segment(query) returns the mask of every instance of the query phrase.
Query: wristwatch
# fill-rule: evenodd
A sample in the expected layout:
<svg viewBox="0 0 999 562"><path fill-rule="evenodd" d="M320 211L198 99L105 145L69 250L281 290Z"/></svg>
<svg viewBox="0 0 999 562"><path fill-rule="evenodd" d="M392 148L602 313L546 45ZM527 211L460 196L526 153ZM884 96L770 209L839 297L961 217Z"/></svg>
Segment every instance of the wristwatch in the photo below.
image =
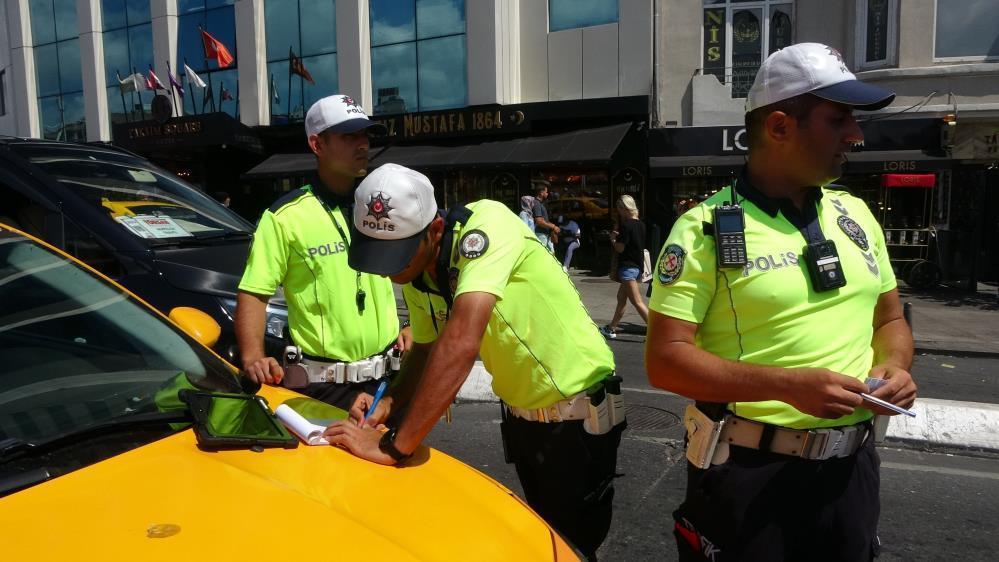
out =
<svg viewBox="0 0 999 562"><path fill-rule="evenodd" d="M406 454L402 453L395 445L394 442L398 429L399 428L392 428L384 433L379 442L379 449L383 452L388 455L397 463L401 462L411 457L413 453Z"/></svg>

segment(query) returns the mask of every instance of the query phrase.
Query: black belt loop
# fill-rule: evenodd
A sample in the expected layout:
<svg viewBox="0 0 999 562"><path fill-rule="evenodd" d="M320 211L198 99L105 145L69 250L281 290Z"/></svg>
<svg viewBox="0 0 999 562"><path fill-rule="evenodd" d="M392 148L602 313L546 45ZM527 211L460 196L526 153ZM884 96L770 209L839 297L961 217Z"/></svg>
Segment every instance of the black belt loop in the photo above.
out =
<svg viewBox="0 0 999 562"><path fill-rule="evenodd" d="M776 430L776 426L769 424L762 424L762 429L758 447L760 451L771 452L771 446Z"/></svg>

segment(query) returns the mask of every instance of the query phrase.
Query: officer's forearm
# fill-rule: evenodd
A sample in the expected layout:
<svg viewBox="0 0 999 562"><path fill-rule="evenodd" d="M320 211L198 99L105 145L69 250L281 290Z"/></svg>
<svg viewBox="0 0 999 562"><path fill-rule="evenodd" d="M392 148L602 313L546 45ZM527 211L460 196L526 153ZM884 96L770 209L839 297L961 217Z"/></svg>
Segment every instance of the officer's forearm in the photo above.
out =
<svg viewBox="0 0 999 562"><path fill-rule="evenodd" d="M904 318L902 305L896 288L880 295L875 308L873 321L874 331L872 339L872 347L874 351L874 365L891 365L908 371L911 367L913 352L913 343L911 330Z"/></svg>
<svg viewBox="0 0 999 562"><path fill-rule="evenodd" d="M400 426L395 441L396 448L405 453L412 452L430 431L452 401L468 375L478 354L485 328L496 300L494 296L483 293L468 293L457 298L449 320L429 355L423 375L420 379L412 401Z"/></svg>
<svg viewBox="0 0 999 562"><path fill-rule="evenodd" d="M241 356L244 361L248 359L253 360L264 357L264 348L263 344L266 316L266 308L269 298L261 295L257 295L240 291L237 295L237 304L235 324L235 333Z"/></svg>
<svg viewBox="0 0 999 562"><path fill-rule="evenodd" d="M903 318L899 318L883 325L875 330L872 341L872 347L874 351L874 365L891 365L908 371L911 367L913 355L913 338L909 327Z"/></svg>

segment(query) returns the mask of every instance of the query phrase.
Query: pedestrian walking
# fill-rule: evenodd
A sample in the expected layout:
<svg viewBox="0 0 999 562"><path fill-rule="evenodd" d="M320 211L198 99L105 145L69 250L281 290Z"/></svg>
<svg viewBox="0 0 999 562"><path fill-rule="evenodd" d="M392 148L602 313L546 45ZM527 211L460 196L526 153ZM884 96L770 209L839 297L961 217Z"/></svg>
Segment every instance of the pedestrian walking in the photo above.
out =
<svg viewBox="0 0 999 562"><path fill-rule="evenodd" d="M628 195L621 195L616 204L616 211L619 216L619 229L611 232L610 242L617 257L616 269L618 282L617 303L614 314L610 323L600 328L600 332L608 339L616 338L620 321L623 317L626 306L630 302L644 322L648 323L648 308L638 286L645 267L645 226L639 218L639 212L633 198Z"/></svg>
<svg viewBox="0 0 999 562"><path fill-rule="evenodd" d="M546 180L535 180L533 183L535 191L535 200L532 209L535 227L535 234L542 243L542 245L548 249L550 253L554 254L554 242L560 234L560 228L551 222L548 211L544 203L550 195L550 183Z"/></svg>
<svg viewBox="0 0 999 562"><path fill-rule="evenodd" d="M396 383L369 416L363 429L352 422L336 422L325 431L329 441L371 461L386 464L402 463L413 453L454 398L479 355L493 378L493 389L503 402L501 432L509 462L514 462L528 504L591 560L610 528L617 451L625 424L623 401L611 351L588 316L574 285L539 241L525 237L519 218L499 201L482 200L451 209L445 218L438 214L431 183L424 175L400 166L385 163L361 183L355 196L354 224L358 231L349 252L351 265L362 271L389 276L403 288L412 323L414 344ZM400 424L384 434L372 427L402 408L406 410ZM352 419L360 419L373 400L364 394L351 412ZM386 214L372 214L371 209L382 197L393 204Z"/></svg>
<svg viewBox="0 0 999 562"><path fill-rule="evenodd" d="M734 183L683 214L674 226L659 257L650 306L652 310L646 349L646 370L652 385L696 400L683 415L687 431L688 484L685 500L674 513L674 532L681 560L871 560L878 550L879 464L872 431L873 416L895 414L860 397L866 392L900 407L910 407L917 391L909 371L914 345L905 321L881 228L864 202L832 182L841 176L846 153L864 138L852 111L881 109L892 102L894 93L856 80L837 51L823 44L801 43L776 51L761 65L747 99L748 163Z"/></svg>
<svg viewBox="0 0 999 562"><path fill-rule="evenodd" d="M561 245L563 249L563 269L567 274L570 270L573 257L576 250L580 247L581 241L581 229L575 221L559 216L559 225L561 232Z"/></svg>
<svg viewBox="0 0 999 562"><path fill-rule="evenodd" d="M533 210L535 202L535 198L530 195L525 195L520 198L520 205L521 209L518 215L533 233L535 230L535 226Z"/></svg>

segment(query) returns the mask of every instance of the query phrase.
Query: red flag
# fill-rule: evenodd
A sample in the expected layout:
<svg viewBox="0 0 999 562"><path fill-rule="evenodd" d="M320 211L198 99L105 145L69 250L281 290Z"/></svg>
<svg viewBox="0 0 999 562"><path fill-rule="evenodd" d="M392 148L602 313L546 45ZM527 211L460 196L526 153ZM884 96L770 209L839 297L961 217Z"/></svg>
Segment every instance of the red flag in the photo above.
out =
<svg viewBox="0 0 999 562"><path fill-rule="evenodd" d="M146 88L149 90L165 90L167 89L158 78L154 73L152 67L150 67L146 79Z"/></svg>
<svg viewBox="0 0 999 562"><path fill-rule="evenodd" d="M291 74L296 74L302 77L310 83L310 84L315 85L315 81L309 72L304 66L302 59L296 55L290 47L289 52L290 64L289 69Z"/></svg>
<svg viewBox="0 0 999 562"><path fill-rule="evenodd" d="M231 93L228 89L225 88L224 83L221 87L221 100L232 100L234 99Z"/></svg>
<svg viewBox="0 0 999 562"><path fill-rule="evenodd" d="M225 68L231 65L234 60L234 58L225 45L213 37L201 28L204 50L205 59L215 59L219 68Z"/></svg>

